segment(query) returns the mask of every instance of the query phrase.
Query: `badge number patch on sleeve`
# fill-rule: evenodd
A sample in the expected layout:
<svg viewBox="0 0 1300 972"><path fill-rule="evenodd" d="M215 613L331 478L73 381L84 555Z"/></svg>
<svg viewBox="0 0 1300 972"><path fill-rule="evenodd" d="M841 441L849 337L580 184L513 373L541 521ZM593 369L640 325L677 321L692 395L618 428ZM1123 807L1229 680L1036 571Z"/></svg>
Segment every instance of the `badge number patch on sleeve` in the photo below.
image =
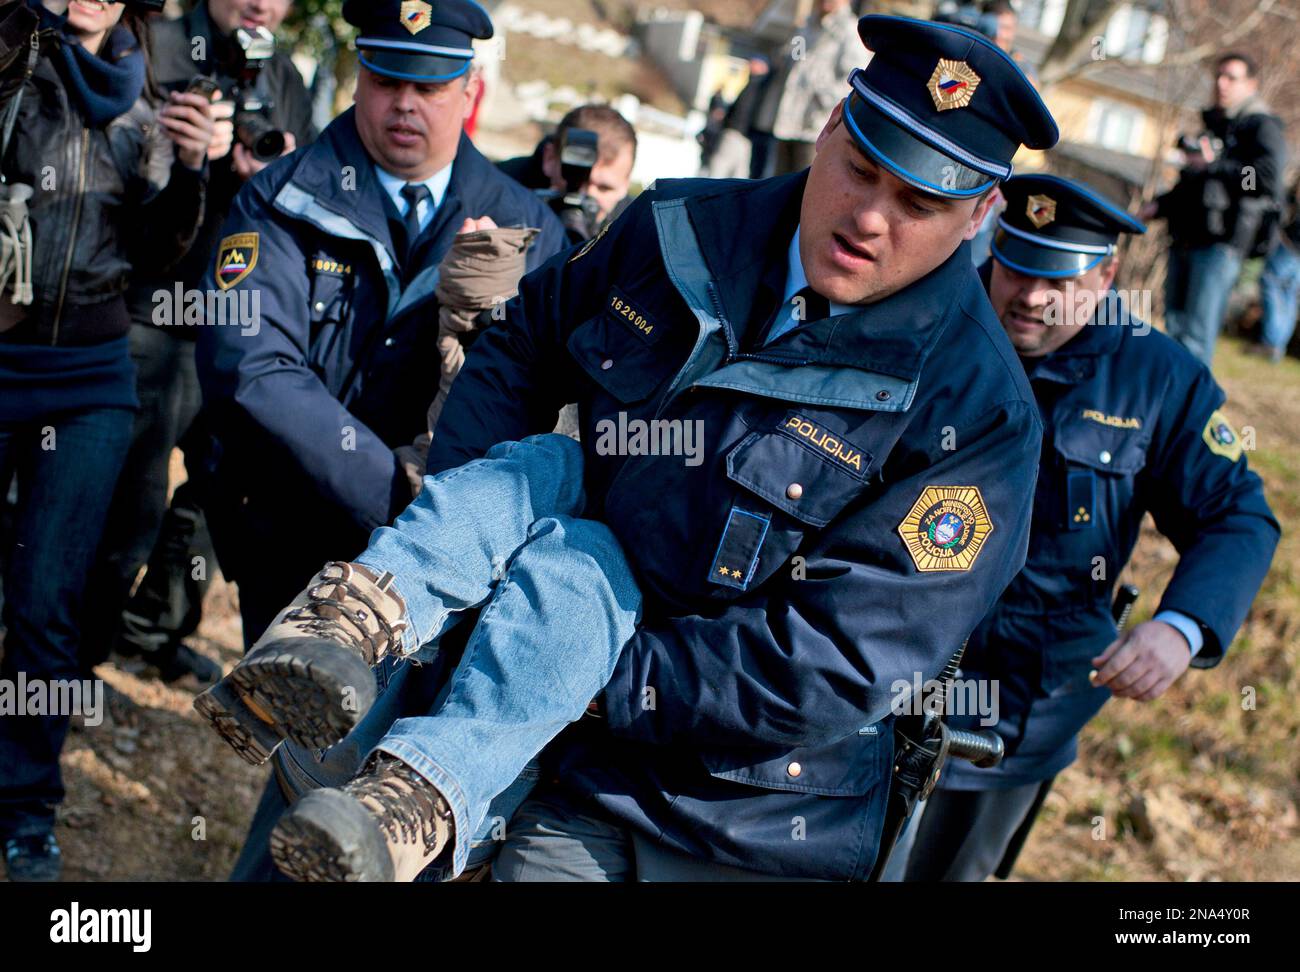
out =
<svg viewBox="0 0 1300 972"><path fill-rule="evenodd" d="M966 571L971 568L987 538L994 528L979 489L971 486L957 487L927 486L899 526L898 531L911 556L918 571Z"/></svg>
<svg viewBox="0 0 1300 972"><path fill-rule="evenodd" d="M257 263L259 246L259 234L255 232L228 236L222 240L217 250L216 265L214 274L217 285L222 291L231 289L251 274Z"/></svg>
<svg viewBox="0 0 1300 972"><path fill-rule="evenodd" d="M1239 437L1223 413L1216 410L1209 419L1203 433L1203 440L1212 452L1235 463L1241 458L1243 447Z"/></svg>

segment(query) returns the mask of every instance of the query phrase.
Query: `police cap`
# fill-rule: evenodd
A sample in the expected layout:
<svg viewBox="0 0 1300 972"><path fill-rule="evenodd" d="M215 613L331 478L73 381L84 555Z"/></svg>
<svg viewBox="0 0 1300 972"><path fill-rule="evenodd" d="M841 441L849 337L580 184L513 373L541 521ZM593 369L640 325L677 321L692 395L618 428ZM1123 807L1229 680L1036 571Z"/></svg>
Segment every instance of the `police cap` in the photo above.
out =
<svg viewBox="0 0 1300 972"><path fill-rule="evenodd" d="M487 11L471 0L348 0L343 7L343 17L360 30L356 43L361 64L376 73L397 79L426 83L447 81L464 75L469 69L474 54L473 39L487 39L493 37L493 27Z"/></svg>

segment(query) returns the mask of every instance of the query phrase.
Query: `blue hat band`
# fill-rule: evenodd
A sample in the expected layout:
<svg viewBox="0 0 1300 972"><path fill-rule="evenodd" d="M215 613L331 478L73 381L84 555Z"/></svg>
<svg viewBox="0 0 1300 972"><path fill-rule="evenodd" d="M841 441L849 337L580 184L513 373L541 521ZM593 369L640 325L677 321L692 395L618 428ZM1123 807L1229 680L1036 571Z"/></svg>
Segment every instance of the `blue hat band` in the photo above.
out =
<svg viewBox="0 0 1300 972"><path fill-rule="evenodd" d="M467 48L431 45L408 41L361 37L356 40L357 50L391 50L402 51L419 55L433 55L461 59L472 59L476 53L472 47Z"/></svg>
<svg viewBox="0 0 1300 972"><path fill-rule="evenodd" d="M369 49L359 53L359 60L362 65L375 73L394 79L419 83L440 83L461 77L471 69L472 59L418 54L402 50Z"/></svg>

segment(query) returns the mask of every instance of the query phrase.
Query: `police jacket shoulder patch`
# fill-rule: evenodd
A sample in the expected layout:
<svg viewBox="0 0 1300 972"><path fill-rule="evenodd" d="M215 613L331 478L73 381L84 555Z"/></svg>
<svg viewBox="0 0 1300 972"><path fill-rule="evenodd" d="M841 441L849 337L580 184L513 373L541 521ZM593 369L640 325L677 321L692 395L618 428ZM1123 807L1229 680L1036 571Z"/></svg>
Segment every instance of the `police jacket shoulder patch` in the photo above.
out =
<svg viewBox="0 0 1300 972"><path fill-rule="evenodd" d="M994 527L977 486L927 486L897 529L918 571L969 571Z"/></svg>
<svg viewBox="0 0 1300 972"><path fill-rule="evenodd" d="M214 275L218 287L222 290L231 289L250 275L257 264L259 245L259 234L255 232L230 235L224 238L217 249L216 265Z"/></svg>
<svg viewBox="0 0 1300 972"><path fill-rule="evenodd" d="M1210 417L1202 433L1203 440L1212 452L1235 463L1241 458L1243 450L1241 440L1223 413L1217 409Z"/></svg>

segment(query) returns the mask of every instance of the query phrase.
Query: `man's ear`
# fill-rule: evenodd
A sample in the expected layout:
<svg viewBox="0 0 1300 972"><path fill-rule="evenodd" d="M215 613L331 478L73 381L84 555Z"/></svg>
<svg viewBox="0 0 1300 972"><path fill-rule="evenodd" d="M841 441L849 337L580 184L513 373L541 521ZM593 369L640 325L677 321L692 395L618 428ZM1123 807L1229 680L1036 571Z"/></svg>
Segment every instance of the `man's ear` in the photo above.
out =
<svg viewBox="0 0 1300 972"><path fill-rule="evenodd" d="M481 69L476 65L471 67L466 77L464 93L465 97L464 117L467 121L472 114L483 88Z"/></svg>
<svg viewBox="0 0 1300 972"><path fill-rule="evenodd" d="M1117 255L1112 255L1102 267L1101 281L1099 291L1109 291L1112 286L1118 270L1119 264L1119 259Z"/></svg>
<svg viewBox="0 0 1300 972"><path fill-rule="evenodd" d="M816 151L820 152L835 130L842 121L844 102L840 101L836 105L819 135L815 145Z"/></svg>
<svg viewBox="0 0 1300 972"><path fill-rule="evenodd" d="M999 190L995 188L986 195L975 208L963 238L968 241L973 239L978 233L992 207L1002 198Z"/></svg>

